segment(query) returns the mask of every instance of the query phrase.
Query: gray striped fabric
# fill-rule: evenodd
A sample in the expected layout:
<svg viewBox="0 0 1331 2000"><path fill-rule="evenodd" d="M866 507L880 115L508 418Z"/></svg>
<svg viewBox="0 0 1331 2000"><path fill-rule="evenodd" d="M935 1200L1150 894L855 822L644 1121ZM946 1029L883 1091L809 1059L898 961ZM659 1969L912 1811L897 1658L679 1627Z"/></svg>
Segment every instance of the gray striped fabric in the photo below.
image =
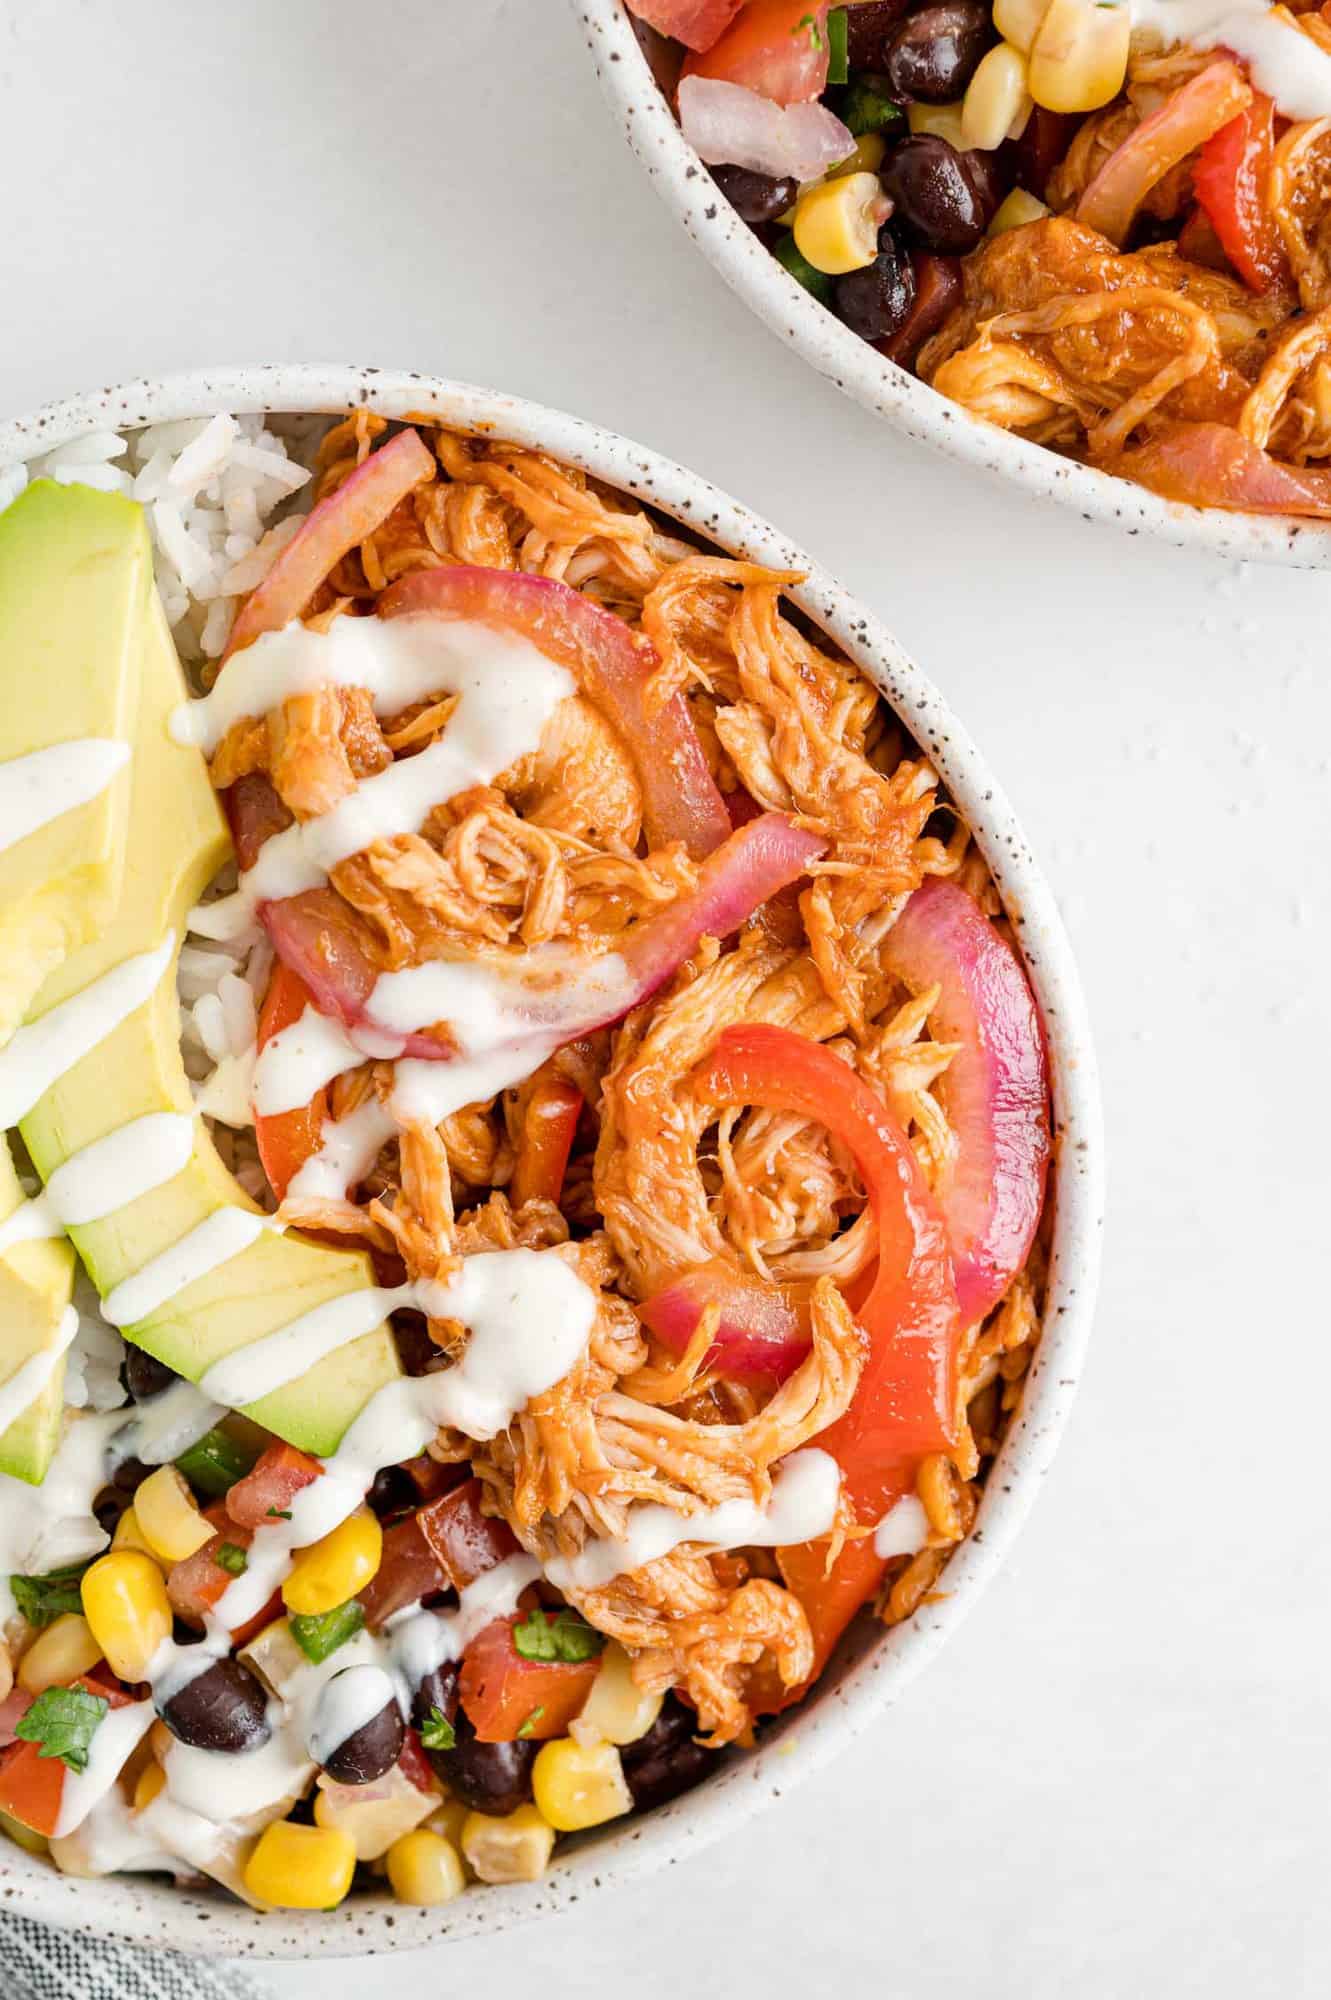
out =
<svg viewBox="0 0 1331 2000"><path fill-rule="evenodd" d="M235 1965L158 1953L147 1954L124 1946L45 1926L17 1914L0 1913L0 1995L5 2000L263 2000L263 1990Z"/></svg>

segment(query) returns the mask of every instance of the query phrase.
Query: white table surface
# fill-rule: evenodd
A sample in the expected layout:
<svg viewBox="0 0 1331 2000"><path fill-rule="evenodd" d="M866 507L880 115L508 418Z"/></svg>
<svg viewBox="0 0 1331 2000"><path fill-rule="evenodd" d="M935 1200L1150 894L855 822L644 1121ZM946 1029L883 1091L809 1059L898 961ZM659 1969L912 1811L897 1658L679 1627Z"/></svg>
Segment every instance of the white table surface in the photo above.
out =
<svg viewBox="0 0 1331 2000"><path fill-rule="evenodd" d="M1045 511L899 439L819 381L748 315L672 224L619 141L561 0L233 0L225 6L146 0L0 0L0 407L7 413L77 389L207 361L334 358L417 367L499 385L596 418L695 466L789 530L883 613L953 699L1017 800L1077 941L1099 1036L1112 1150L1111 1236L1093 1357L1061 1458L1015 1560L935 1669L853 1754L724 1846L557 1924L406 1961L275 1968L272 1987L290 2000L389 1995L410 1979L430 1991L679 1993L1020 2000L1324 1994L1331 1980L1328 1565L1324 1521L1329 1339L1321 1262L1331 1238L1327 1032L1331 581L1180 554Z"/></svg>

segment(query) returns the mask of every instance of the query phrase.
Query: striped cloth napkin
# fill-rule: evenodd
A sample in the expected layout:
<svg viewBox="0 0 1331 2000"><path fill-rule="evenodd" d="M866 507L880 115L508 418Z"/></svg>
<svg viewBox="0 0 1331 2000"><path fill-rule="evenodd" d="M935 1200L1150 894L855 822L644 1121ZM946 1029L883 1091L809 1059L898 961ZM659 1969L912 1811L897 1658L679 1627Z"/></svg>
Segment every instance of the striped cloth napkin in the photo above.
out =
<svg viewBox="0 0 1331 2000"><path fill-rule="evenodd" d="M0 1995L5 2000L264 2000L263 1990L233 1963L201 1960L164 1953L145 1953L117 1943L49 1927L12 1912L0 1914Z"/></svg>

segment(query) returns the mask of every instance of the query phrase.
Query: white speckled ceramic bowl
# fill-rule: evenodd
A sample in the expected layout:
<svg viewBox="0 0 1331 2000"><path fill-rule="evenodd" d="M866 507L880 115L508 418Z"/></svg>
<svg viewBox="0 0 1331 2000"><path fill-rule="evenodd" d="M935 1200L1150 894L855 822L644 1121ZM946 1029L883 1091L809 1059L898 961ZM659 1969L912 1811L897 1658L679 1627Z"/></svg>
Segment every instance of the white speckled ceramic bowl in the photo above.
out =
<svg viewBox="0 0 1331 2000"><path fill-rule="evenodd" d="M1058 1138L1052 1184L1055 1224L1045 1328L1019 1416L993 1469L976 1530L949 1565L947 1596L891 1632L867 1623L853 1635L808 1702L785 1718L753 1754L737 1753L698 1791L646 1817L612 1825L565 1848L539 1884L474 1890L439 1912L403 1908L386 1894L361 1897L330 1913L260 1915L223 1897L186 1893L146 1878L71 1879L0 1839L0 1904L67 1926L178 1950L279 1958L385 1951L498 1930L561 1910L717 1839L838 1752L888 1706L955 1629L1005 1555L1049 1466L1078 1380L1098 1275L1103 1187L1103 1141L1094 1056L1078 980L1055 904L1002 792L940 696L879 623L775 530L696 476L616 435L524 401L423 375L336 366L217 370L105 389L0 425L0 469L89 432L231 411L340 412L359 403L397 420L419 415L538 447L658 509L733 553L808 575L793 599L871 677L934 762L981 844L1018 931L1049 1034Z"/></svg>
<svg viewBox="0 0 1331 2000"><path fill-rule="evenodd" d="M571 0L606 95L632 149L660 195L695 243L750 308L817 370L870 411L906 434L1041 498L1138 534L1239 559L1310 568L1331 568L1331 524L1193 508L1166 501L1132 483L1085 467L973 417L862 341L793 279L721 196L703 162L684 138L648 58L659 38L632 22L621 0Z"/></svg>

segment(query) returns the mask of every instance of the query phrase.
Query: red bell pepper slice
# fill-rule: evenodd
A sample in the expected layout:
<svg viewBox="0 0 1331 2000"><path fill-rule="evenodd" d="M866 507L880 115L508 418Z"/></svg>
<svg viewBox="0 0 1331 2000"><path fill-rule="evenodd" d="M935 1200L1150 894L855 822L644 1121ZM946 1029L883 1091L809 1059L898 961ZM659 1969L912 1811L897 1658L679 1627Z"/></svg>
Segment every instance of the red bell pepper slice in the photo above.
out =
<svg viewBox="0 0 1331 2000"><path fill-rule="evenodd" d="M575 1663L530 1661L521 1656L514 1645L513 1630L524 1614L519 1613L486 1626L469 1645L464 1656L459 1681L459 1701L481 1742L508 1742L520 1738L542 1741L563 1735L584 1704L601 1665L599 1657Z"/></svg>
<svg viewBox="0 0 1331 2000"><path fill-rule="evenodd" d="M576 1085L552 1075L537 1082L528 1099L510 1192L511 1201L516 1208L536 1198L558 1203L584 1099Z"/></svg>
<svg viewBox="0 0 1331 2000"><path fill-rule="evenodd" d="M1266 200L1274 147L1274 101L1255 92L1250 104L1206 141L1193 168L1193 186L1198 202L1206 212L1232 266L1253 292L1266 293L1289 281L1289 268L1280 232Z"/></svg>
<svg viewBox="0 0 1331 2000"><path fill-rule="evenodd" d="M321 1145L323 1127L330 1114L328 1090L326 1086L315 1093L306 1106L279 1114L255 1114L256 1139L263 1169L279 1201L284 1198L292 1178ZM284 1029L294 1024L314 1001L301 977L278 959L275 964L259 1019L258 1044L260 1050Z"/></svg>
<svg viewBox="0 0 1331 2000"><path fill-rule="evenodd" d="M60 1758L42 1756L41 1745L18 1740L0 1753L0 1810L33 1831L51 1838L58 1824L67 1767ZM89 1676L79 1676L69 1685L106 1700L112 1709L129 1705L135 1698L113 1683Z"/></svg>
<svg viewBox="0 0 1331 2000"><path fill-rule="evenodd" d="M829 61L826 0L749 0L735 21L705 53L688 56L682 73L741 85L779 104L805 103L820 97L827 84Z"/></svg>
<svg viewBox="0 0 1331 2000"><path fill-rule="evenodd" d="M851 1409L816 1439L842 1466L843 1490L861 1522L876 1521L899 1491L903 1463L954 1445L957 1355L961 1323L945 1226L903 1127L883 1101L830 1050L790 1030L759 1023L724 1030L694 1078L694 1089L709 1102L758 1105L797 1113L822 1124L852 1153L864 1182L877 1231L878 1266L870 1291L856 1314L868 1337L868 1354Z"/></svg>

